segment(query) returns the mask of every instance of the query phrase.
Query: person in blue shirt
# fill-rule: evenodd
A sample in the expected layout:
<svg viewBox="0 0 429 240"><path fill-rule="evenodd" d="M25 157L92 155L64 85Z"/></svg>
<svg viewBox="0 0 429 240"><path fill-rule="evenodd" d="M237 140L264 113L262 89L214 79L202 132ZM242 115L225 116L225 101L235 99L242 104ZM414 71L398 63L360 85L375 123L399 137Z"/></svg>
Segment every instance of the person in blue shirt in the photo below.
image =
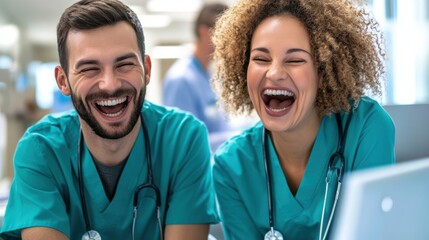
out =
<svg viewBox="0 0 429 240"><path fill-rule="evenodd" d="M215 153L213 174L222 223L226 239L298 239L303 240L328 239L331 223L334 219L338 193L341 199L341 180L345 173L394 163L395 128L391 118L378 102L365 94L372 93L374 97L381 93L381 81L384 72L383 61L382 37L374 20L361 8L347 1L329 0L238 0L217 20L213 40L215 47L214 59L218 63L214 80L220 87L220 94L227 110L233 113L249 113L255 110L261 121L226 142Z"/></svg>
<svg viewBox="0 0 429 240"><path fill-rule="evenodd" d="M210 140L213 150L221 143L223 143L229 135L229 131L233 130L227 120L222 108L217 105L217 98L210 84L211 73L210 66L212 62L213 46L211 38L211 32L217 18L226 10L228 6L222 3L206 3L200 10L194 22L194 27L193 31L196 39L192 53L177 60L168 70L165 75L163 82L163 88L162 101L164 105L176 107L189 112L205 123L210 135Z"/></svg>
<svg viewBox="0 0 429 240"><path fill-rule="evenodd" d="M135 13L127 6L117 0L82 0L65 9L58 24L57 31L60 66L55 67L55 75L58 87L63 94L71 97L75 109L64 113L47 116L29 128L18 143L14 159L15 174L1 231L1 238L6 239L56 240L63 239L192 239L197 240L208 239L209 225L219 223L211 174L210 154L206 126L190 114L156 105L145 100L145 93L151 77L151 59L145 52L144 37L142 27Z"/></svg>

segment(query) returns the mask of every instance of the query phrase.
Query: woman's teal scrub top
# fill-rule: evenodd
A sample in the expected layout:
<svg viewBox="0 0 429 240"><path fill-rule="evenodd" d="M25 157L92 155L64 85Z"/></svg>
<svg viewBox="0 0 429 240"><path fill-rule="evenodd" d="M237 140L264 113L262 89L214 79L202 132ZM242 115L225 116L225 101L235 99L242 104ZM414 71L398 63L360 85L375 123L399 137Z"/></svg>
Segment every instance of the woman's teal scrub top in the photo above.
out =
<svg viewBox="0 0 429 240"><path fill-rule="evenodd" d="M215 155L214 173L215 187L226 239L262 240L265 234L269 229L269 218L267 184L263 156L262 132L263 124L259 123L233 138L218 149ZM295 196L291 193L270 137L268 141L268 157L271 175L270 179L273 199L274 227L282 233L285 239L313 240L318 239L319 230L325 191L325 181L329 159L337 150L339 135L335 115L323 117L301 184ZM346 164L346 171L350 171L394 163L395 159L394 153L395 131L391 118L377 102L366 97L361 99L357 108L353 112L346 138L344 153ZM325 219L329 217L331 206L333 202L335 187L332 187L328 194L328 208ZM344 129L349 114L341 113L342 124Z"/></svg>
<svg viewBox="0 0 429 240"><path fill-rule="evenodd" d="M28 130L18 144L14 161L15 173L2 229L1 238L20 237L20 229L37 226L49 227L61 231L71 239L80 239L86 230L79 190L79 183L77 169L77 152L80 127L77 113L72 111L59 116L48 116ZM146 102L143 107L142 113L147 127L151 151L154 182L161 192L161 220L163 226L171 224L210 224L218 222L216 205L211 175L210 152L206 128L202 123L189 114L172 109L168 109ZM86 200L91 228L98 231L103 239L131 239L133 211L133 195L137 186L147 182L148 171L146 159L145 138L141 130L124 167L113 199L109 201L91 156L85 144L82 150L82 172ZM155 209L155 193L150 190L143 190L139 195L138 215L136 225L136 239L160 239Z"/></svg>

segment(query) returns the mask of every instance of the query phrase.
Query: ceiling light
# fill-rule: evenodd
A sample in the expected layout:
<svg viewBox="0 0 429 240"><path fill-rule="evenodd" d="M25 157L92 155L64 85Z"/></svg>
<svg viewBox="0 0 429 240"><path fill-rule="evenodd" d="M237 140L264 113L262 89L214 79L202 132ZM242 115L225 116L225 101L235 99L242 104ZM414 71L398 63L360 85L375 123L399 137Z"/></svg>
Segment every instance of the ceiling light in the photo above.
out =
<svg viewBox="0 0 429 240"><path fill-rule="evenodd" d="M19 32L18 28L14 25L2 25L4 26L0 26L0 49L8 49L17 43L19 36Z"/></svg>
<svg viewBox="0 0 429 240"><path fill-rule="evenodd" d="M149 0L147 3L147 8L149 11L156 12L194 12L198 11L202 4L201 0L180 0L182 1L176 0Z"/></svg>
<svg viewBox="0 0 429 240"><path fill-rule="evenodd" d="M140 15L138 16L143 28L163 28L169 26L171 22L172 21L170 16L166 15L153 15L143 14L145 15Z"/></svg>

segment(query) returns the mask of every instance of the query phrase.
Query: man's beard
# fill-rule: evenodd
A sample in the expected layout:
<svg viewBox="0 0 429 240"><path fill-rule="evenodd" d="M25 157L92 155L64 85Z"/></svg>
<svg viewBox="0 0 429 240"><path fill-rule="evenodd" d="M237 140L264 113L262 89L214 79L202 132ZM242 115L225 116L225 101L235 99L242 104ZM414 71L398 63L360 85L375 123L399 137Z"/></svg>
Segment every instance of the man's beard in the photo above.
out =
<svg viewBox="0 0 429 240"><path fill-rule="evenodd" d="M84 103L82 99L71 93L71 98L74 106L79 116L88 124L95 134L103 138L110 139L119 139L127 135L131 132L138 120L141 113L142 107L144 102L146 90L145 84L140 91L139 97L136 102L135 97L134 98L134 108L131 115L129 123L123 128L110 132L106 129L104 129L91 112L86 108ZM112 94L108 94L103 92L87 96L87 99L104 98L116 98L120 96L126 95L130 96L137 96L136 91L134 90L118 90ZM115 125L112 127L119 127L119 124ZM127 103L131 105L131 102Z"/></svg>

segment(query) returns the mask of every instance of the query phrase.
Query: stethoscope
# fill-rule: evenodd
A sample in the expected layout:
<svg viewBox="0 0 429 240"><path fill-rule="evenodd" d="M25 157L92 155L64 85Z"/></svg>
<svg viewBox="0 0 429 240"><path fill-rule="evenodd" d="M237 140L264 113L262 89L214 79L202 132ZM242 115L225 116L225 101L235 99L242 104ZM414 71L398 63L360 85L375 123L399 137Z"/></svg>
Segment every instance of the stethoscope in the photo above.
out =
<svg viewBox="0 0 429 240"><path fill-rule="evenodd" d="M344 146L348 128L350 122L352 111L350 111L350 115L347 120L345 130L343 131L341 118L339 113L335 114L339 136L337 151L330 157L326 177L325 191L319 234L319 240L326 239L334 214L337 204L341 188L343 174L345 167ZM269 216L269 222L270 228L264 237L264 240L283 240L283 237L282 233L274 228L273 209L273 202L270 178L271 174L267 159L268 147L267 140L268 136L267 131L264 127L262 133L264 167L265 171L267 188L267 192ZM324 217L326 209L327 195L332 177L335 173L337 177L335 198L325 231L323 234Z"/></svg>
<svg viewBox="0 0 429 240"><path fill-rule="evenodd" d="M157 186L153 183L152 163L148 133L148 131L143 119L143 116L140 116L145 140L146 155L148 172L148 179L147 183L140 184L135 190L133 198L133 209L132 232L132 239L135 240L135 227L138 211L138 196L140 191L144 189L149 189L154 191L156 199L156 204L157 220L160 233L160 239L163 240L163 234L161 222L160 211L160 198L160 192ZM82 159L81 155L82 141L82 132L81 130L78 142L78 177L80 192L80 198L82 205L82 209L85 221L86 231L82 236L82 240L101 240L101 237L98 231L92 229L90 224L86 202L85 198L83 178L82 169Z"/></svg>

